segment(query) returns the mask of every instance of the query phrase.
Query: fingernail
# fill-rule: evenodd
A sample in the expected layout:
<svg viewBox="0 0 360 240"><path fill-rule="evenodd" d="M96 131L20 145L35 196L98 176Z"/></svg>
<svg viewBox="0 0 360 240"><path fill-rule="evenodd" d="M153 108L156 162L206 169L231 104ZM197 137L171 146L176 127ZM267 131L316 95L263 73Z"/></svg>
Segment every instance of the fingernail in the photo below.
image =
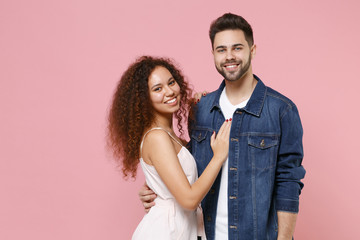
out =
<svg viewBox="0 0 360 240"><path fill-rule="evenodd" d="M228 119L226 119L226 122L228 122Z"/></svg>
<svg viewBox="0 0 360 240"><path fill-rule="evenodd" d="M232 121L232 118L230 118L229 121Z"/></svg>
<svg viewBox="0 0 360 240"><path fill-rule="evenodd" d="M197 99L197 102L201 101L199 100L201 99Z"/></svg>
<svg viewBox="0 0 360 240"><path fill-rule="evenodd" d="M204 96L206 96L206 93L201 94Z"/></svg>

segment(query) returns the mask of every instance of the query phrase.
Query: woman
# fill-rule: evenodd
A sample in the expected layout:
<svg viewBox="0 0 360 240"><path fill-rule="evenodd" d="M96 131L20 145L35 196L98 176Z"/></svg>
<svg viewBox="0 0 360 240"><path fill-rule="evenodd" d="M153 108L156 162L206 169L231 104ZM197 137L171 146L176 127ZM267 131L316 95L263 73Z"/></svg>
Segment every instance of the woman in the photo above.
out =
<svg viewBox="0 0 360 240"><path fill-rule="evenodd" d="M189 151L184 147L183 143L173 130L173 115L177 120L178 131L183 134L182 122L186 121L189 110L191 92L180 71L167 59L144 56L135 61L123 74L114 94L109 116L109 142L116 158L122 166L123 173L126 178L129 174L135 178L139 161L144 173L147 185L157 194L156 204L142 220L135 231L132 239L155 239L159 240L180 239L187 240L192 239L196 240L198 235L204 236L203 225L198 230L197 211L199 204L211 187L223 163L227 157L231 121L226 120L215 137L215 131L211 138L211 145L214 156L202 175L198 179L195 161Z"/></svg>

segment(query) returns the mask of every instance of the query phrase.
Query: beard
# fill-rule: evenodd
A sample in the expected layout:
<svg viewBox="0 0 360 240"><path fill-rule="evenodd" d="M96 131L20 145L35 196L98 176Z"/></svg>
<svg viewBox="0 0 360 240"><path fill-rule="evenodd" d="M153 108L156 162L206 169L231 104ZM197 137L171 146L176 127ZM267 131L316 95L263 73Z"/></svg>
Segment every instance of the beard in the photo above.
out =
<svg viewBox="0 0 360 240"><path fill-rule="evenodd" d="M239 61L233 60L227 61L224 63L220 64L220 66L217 66L215 63L217 71L223 76L225 80L232 81L236 81L243 77L243 76L248 70L251 64L251 57L249 53L249 57L247 63L243 66L242 66L243 62L241 60ZM242 67L239 70L233 72L229 72L223 69L224 64L228 64L231 63L238 64Z"/></svg>

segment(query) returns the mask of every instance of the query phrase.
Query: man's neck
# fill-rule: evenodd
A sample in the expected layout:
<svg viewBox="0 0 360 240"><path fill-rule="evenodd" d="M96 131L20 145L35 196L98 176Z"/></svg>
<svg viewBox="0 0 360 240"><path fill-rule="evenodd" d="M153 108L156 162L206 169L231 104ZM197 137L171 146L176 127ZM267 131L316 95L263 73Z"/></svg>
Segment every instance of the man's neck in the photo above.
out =
<svg viewBox="0 0 360 240"><path fill-rule="evenodd" d="M231 103L231 104L236 105L237 105L246 100L250 97L257 83L257 81L253 76L251 69L248 69L250 70L246 73L239 79L235 81L229 81L225 79L226 89L226 93L227 97Z"/></svg>

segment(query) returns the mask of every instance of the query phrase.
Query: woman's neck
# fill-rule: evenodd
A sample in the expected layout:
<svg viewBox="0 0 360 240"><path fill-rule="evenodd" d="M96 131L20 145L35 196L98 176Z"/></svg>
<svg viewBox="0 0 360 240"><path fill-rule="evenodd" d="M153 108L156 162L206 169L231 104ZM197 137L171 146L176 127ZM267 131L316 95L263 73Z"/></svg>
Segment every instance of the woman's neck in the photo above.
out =
<svg viewBox="0 0 360 240"><path fill-rule="evenodd" d="M173 126L172 122L173 120L172 116L170 117L160 116L156 116L155 119L154 124L153 122L152 127L160 127L172 132L173 130Z"/></svg>

